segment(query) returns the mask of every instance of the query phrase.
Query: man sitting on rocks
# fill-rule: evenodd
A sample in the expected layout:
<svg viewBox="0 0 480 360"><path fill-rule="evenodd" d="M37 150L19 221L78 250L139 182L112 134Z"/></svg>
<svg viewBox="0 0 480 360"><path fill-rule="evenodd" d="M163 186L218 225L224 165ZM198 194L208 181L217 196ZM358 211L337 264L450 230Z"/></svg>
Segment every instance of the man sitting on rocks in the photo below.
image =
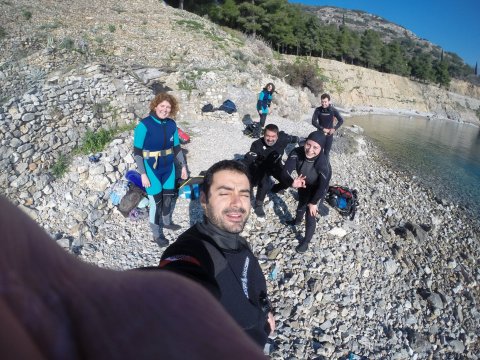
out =
<svg viewBox="0 0 480 360"><path fill-rule="evenodd" d="M250 184L246 167L242 162L231 160L224 160L215 164L206 172L200 199L204 212L204 222L195 225L180 236L177 241L170 245L163 254L159 267L181 274L200 283L214 294L227 311L256 343L263 347L266 343L268 335L275 330L275 323L268 298L265 278L257 259L244 238L240 236L250 213Z"/></svg>
<svg viewBox="0 0 480 360"><path fill-rule="evenodd" d="M264 217L265 213L263 207L263 203L267 193L271 189L272 185L270 178L271 175L279 181L283 166L282 157L287 145L299 142L299 137L286 134L285 132L279 130L278 126L274 124L268 124L265 128L264 136L256 140L251 144L250 151L246 154L244 162L248 165L253 185L258 185L257 190L254 209L255 213L258 217Z"/></svg>

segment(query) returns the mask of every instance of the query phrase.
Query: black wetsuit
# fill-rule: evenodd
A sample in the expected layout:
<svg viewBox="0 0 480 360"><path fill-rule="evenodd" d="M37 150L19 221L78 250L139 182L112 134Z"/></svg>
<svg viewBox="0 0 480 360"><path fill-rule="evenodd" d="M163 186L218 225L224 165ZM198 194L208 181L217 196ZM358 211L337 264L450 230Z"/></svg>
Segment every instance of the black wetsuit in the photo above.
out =
<svg viewBox="0 0 480 360"><path fill-rule="evenodd" d="M306 223L305 238L302 243L308 244L312 238L315 231L316 223L315 217L311 216L307 208L307 204L317 204L322 202L327 192L329 183L331 176L331 168L328 159L322 152L314 159L308 160L305 155L305 151L303 147L298 147L291 152L286 162L282 172L282 182L286 185L291 186L294 179L300 175L306 176L306 188L298 188L299 202L297 208L295 221L296 225L300 224L304 215Z"/></svg>
<svg viewBox="0 0 480 360"><path fill-rule="evenodd" d="M195 225L180 236L177 241L170 245L163 253L159 268L170 270L188 277L206 287L219 300L226 310L247 333L261 346L265 345L270 329L267 319L271 309L267 294L266 282L258 261L245 239L238 235L223 231L207 221L204 223Z"/></svg>
<svg viewBox="0 0 480 360"><path fill-rule="evenodd" d="M313 114L312 119L312 125L316 127L318 130L322 131L325 129L335 128L336 131L343 123L343 119L337 110L330 104L326 109L321 106L316 108ZM324 151L326 156L328 156L333 142L333 135L326 135L326 141ZM334 127L334 120L336 117L337 123Z"/></svg>
<svg viewBox="0 0 480 360"><path fill-rule="evenodd" d="M286 147L290 144L297 143L300 139L296 136L289 135L282 131L278 132L278 139L272 146L268 146L263 138L255 140L251 145L250 152L245 155L245 162L248 166L253 185L257 185L256 204L262 204L268 192L271 188L272 184L269 177L272 176L281 182L281 174L283 167L282 157Z"/></svg>

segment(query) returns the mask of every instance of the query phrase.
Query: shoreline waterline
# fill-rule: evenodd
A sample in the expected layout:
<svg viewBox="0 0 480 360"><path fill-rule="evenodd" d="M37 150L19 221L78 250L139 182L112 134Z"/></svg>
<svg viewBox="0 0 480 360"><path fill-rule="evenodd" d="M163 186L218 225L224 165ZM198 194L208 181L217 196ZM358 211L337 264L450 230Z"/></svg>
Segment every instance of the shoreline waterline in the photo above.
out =
<svg viewBox="0 0 480 360"><path fill-rule="evenodd" d="M480 154L479 129L467 127L463 124L455 123L448 121L432 121L419 117L410 120L398 116L368 115L347 118L345 125L360 126L363 135L377 146L384 158L389 160L391 167L402 171L433 191L438 198L455 203L465 208L473 217L480 212L480 190L476 185L480 179L480 163L478 154Z"/></svg>
<svg viewBox="0 0 480 360"><path fill-rule="evenodd" d="M470 125L476 128L480 128L480 118L477 122L465 121L460 121L448 118L449 117L441 116L432 112L419 112L415 110L399 109L386 108L376 107L363 107L353 106L350 110L340 107L336 107L340 112L343 117L351 118L371 115L388 116L396 116L410 118L425 118L429 120L434 120L447 121L458 124L466 125Z"/></svg>

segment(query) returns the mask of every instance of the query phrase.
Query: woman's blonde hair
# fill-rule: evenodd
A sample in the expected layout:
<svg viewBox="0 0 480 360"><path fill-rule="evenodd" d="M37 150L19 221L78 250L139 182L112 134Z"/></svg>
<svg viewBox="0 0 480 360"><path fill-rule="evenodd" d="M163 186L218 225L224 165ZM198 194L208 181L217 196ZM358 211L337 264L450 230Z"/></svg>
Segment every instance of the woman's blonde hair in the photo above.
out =
<svg viewBox="0 0 480 360"><path fill-rule="evenodd" d="M177 99L173 96L169 94L165 93L160 93L155 96L155 97L151 102L149 107L151 112L155 112L155 107L156 109L157 105L166 100L169 104L170 102L171 108L170 117L174 118L177 114L179 110L179 105Z"/></svg>

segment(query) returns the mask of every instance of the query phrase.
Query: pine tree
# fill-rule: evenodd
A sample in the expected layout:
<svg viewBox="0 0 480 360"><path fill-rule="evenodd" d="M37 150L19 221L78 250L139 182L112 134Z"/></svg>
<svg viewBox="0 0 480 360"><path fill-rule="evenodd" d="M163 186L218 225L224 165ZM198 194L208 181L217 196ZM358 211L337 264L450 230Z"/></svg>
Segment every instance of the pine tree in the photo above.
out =
<svg viewBox="0 0 480 360"><path fill-rule="evenodd" d="M254 38L257 32L262 28L261 24L261 20L266 15L265 10L261 7L255 4L255 0L251 0L251 2L244 2L239 5L240 16L238 17L237 21L245 31L251 33Z"/></svg>
<svg viewBox="0 0 480 360"><path fill-rule="evenodd" d="M425 53L421 53L413 57L410 63L411 69L411 75L419 80L422 80L426 82L435 81L435 76L432 67L432 58L430 54Z"/></svg>
<svg viewBox="0 0 480 360"><path fill-rule="evenodd" d="M216 13L214 17L216 19L223 24L231 27L235 27L237 19L240 13L239 9L234 0L226 0L222 5L218 7Z"/></svg>
<svg viewBox="0 0 480 360"><path fill-rule="evenodd" d="M365 65L369 68L375 68L381 64L381 50L383 45L381 41L378 33L372 30L366 29L361 39L361 58Z"/></svg>
<svg viewBox="0 0 480 360"><path fill-rule="evenodd" d="M434 61L432 67L435 77L435 81L442 86L443 86L447 87L449 84L451 80L450 76L448 72L448 66L446 61Z"/></svg>
<svg viewBox="0 0 480 360"><path fill-rule="evenodd" d="M382 69L387 72L400 75L405 76L410 74L407 61L405 57L404 52L401 46L398 42L393 42L383 47L382 52Z"/></svg>

